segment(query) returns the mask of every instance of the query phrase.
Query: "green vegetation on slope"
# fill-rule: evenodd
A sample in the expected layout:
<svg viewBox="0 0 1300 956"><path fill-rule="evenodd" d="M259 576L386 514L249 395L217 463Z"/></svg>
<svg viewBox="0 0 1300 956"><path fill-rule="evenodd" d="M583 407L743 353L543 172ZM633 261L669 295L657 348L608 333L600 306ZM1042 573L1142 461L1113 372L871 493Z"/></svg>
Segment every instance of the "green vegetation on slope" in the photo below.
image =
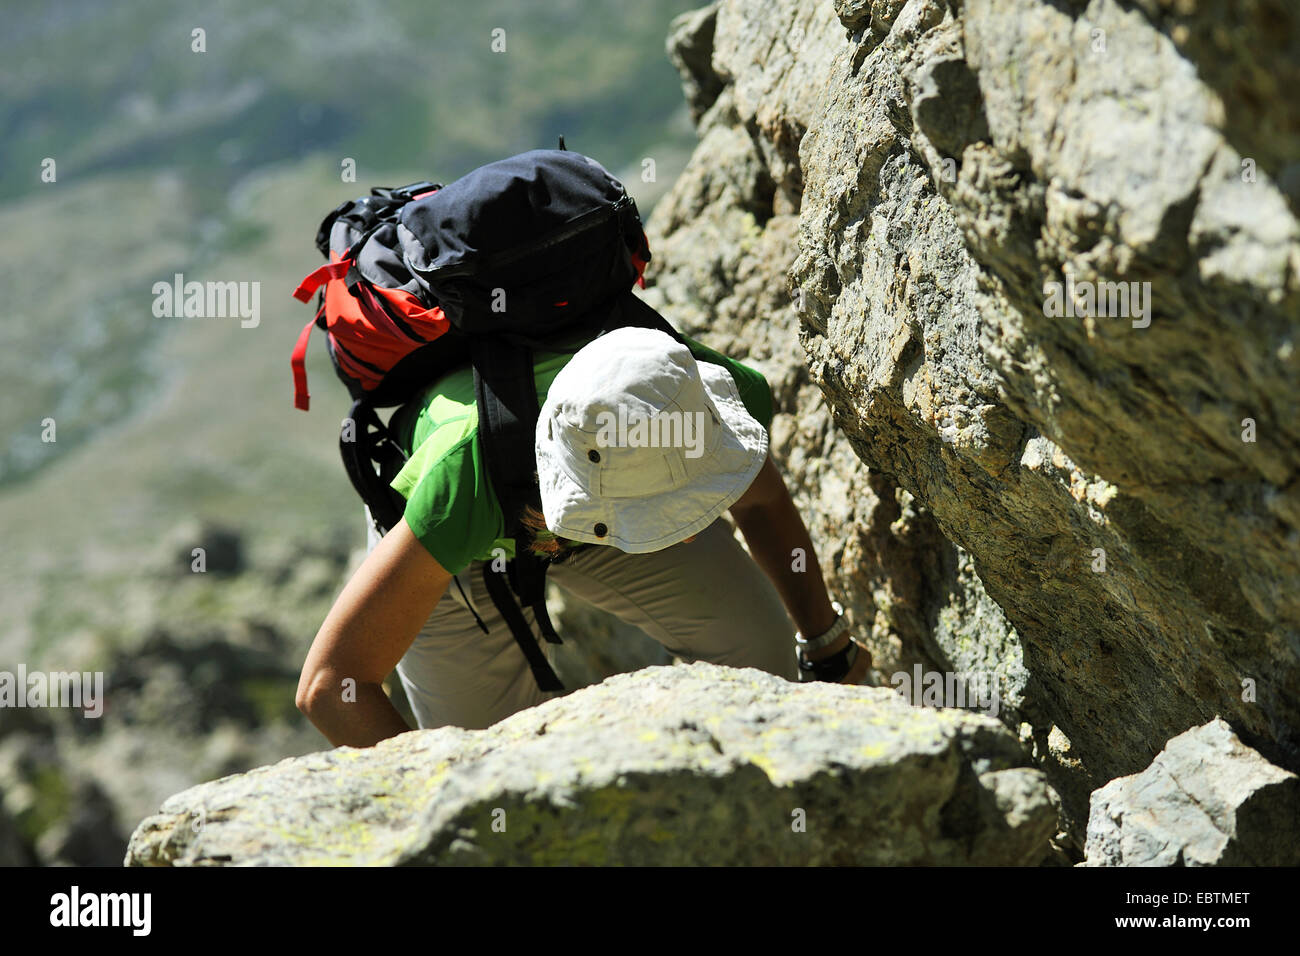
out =
<svg viewBox="0 0 1300 956"><path fill-rule="evenodd" d="M314 406L307 416L293 408L288 353L310 310L289 298L299 278L320 262L312 241L320 218L335 205L370 188L428 177L449 181L485 161L565 139L624 178L645 213L682 166L693 138L663 43L669 20L690 1L631 6L612 0L524 5L498 0L473 4L397 2L124 2L27 5L7 12L1 41L0 280L8 294L0 318L0 530L0 669L107 670L107 709L97 722L54 711L0 719L0 795L42 861L116 863L112 819L128 827L181 786L324 745L292 706L293 677L362 537L360 507L337 458L337 426L348 405L318 338L307 356ZM153 284L180 272L186 280L259 283L260 323L245 329L237 318L158 318L153 313ZM183 566L193 528L230 527L241 537L247 565L229 574L192 574ZM74 809L33 816L31 801L65 776ZM89 793L112 802L107 815L77 816ZM659 183L639 181L644 156L656 158ZM205 29L206 53L190 50L194 28ZM491 51L494 28L505 30L505 53ZM339 176L345 158L356 161L355 183ZM42 441L44 420L55 420L57 442ZM54 159L56 180L42 181L44 159ZM30 776L47 762L54 777Z"/></svg>

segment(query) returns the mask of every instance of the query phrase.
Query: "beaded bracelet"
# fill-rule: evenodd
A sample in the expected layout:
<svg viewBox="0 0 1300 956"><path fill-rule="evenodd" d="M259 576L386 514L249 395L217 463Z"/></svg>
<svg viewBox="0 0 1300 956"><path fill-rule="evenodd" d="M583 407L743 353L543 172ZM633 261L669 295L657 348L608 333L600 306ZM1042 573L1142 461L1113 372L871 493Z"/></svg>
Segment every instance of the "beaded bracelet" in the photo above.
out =
<svg viewBox="0 0 1300 956"><path fill-rule="evenodd" d="M837 614L837 619L829 629L821 635L812 639L804 639L800 633L796 631L795 640L800 649L806 652L819 650L832 644L849 626L849 619L844 615L842 606L836 601L832 600L832 605Z"/></svg>

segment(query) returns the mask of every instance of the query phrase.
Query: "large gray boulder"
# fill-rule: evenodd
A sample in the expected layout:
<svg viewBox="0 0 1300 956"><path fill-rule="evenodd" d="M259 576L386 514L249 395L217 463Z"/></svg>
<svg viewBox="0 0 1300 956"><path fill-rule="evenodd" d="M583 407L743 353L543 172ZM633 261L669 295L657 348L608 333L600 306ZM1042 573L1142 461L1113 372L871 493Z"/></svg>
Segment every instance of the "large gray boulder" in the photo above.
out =
<svg viewBox="0 0 1300 956"><path fill-rule="evenodd" d="M171 798L134 831L126 856L127 865L503 864L1035 864L1046 858L1057 820L1057 797L1008 731L990 717L958 710L911 707L889 689L824 684L794 684L756 670L698 664L647 668L545 703L478 732L452 728L405 733L369 749L337 748L191 788Z"/></svg>
<svg viewBox="0 0 1300 956"><path fill-rule="evenodd" d="M984 670L997 679L1006 723L1027 726L1038 759L1063 797L1065 828L1081 850L1091 790L1147 766L1163 742L1220 714L1283 766L1300 769L1300 272L1294 83L1300 6L1278 0L1236 6L1220 0L1061 3L1049 0L725 0L680 25L681 63L701 141L685 172L651 217L650 301L685 329L767 371L778 403L771 444L807 519L829 584L870 639L880 669ZM1068 282L1075 305L1057 310L1051 284Z"/></svg>
<svg viewBox="0 0 1300 956"><path fill-rule="evenodd" d="M1144 772L1112 781L1093 794L1086 843L1087 866L1238 866L1247 865L1300 866L1300 777L1275 766L1241 742L1224 720L1217 719L1173 738Z"/></svg>

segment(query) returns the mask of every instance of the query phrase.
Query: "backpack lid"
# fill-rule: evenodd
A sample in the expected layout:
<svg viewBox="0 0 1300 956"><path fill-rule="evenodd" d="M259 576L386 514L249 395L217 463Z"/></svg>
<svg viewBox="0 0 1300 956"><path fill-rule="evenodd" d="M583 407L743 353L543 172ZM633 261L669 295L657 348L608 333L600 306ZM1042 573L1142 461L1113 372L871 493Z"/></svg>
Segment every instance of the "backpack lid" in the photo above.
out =
<svg viewBox="0 0 1300 956"><path fill-rule="evenodd" d="M634 204L619 181L595 160L573 151L537 149L482 166L432 194L406 205L399 218L399 235L407 265L427 281L494 268L512 253L532 251L596 223Z"/></svg>

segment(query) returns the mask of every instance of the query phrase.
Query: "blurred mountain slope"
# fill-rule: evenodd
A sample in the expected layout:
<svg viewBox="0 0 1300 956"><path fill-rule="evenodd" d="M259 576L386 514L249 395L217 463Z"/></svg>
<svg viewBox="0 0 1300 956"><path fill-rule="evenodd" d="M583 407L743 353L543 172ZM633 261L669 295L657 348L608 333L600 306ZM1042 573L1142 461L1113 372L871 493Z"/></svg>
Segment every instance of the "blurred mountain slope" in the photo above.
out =
<svg viewBox="0 0 1300 956"><path fill-rule="evenodd" d="M0 322L0 670L103 670L107 705L99 721L56 709L0 711L0 803L32 858L42 862L117 863L131 822L177 788L325 745L291 703L297 668L364 540L359 505L337 457L337 428L349 405L318 337L309 350L312 413L293 409L289 351L312 311L289 297L298 280L321 261L312 241L322 215L370 187L430 178L450 181L485 161L565 139L624 179L645 214L684 165L694 138L663 43L669 20L689 3L427 4L124 3L109 5L66 3L7 9L0 44L0 285L7 293ZM187 281L258 283L260 315L255 327L237 318L158 318L151 287L178 273ZM204 546L210 566L202 575L190 569L192 548ZM205 29L206 53L190 51L194 28ZM490 50L495 28L505 30L505 53ZM44 159L54 159L55 181L42 181ZM355 182L341 176L346 159L356 162ZM645 158L654 159L656 176L642 180ZM56 441L42 441L52 418Z"/></svg>

